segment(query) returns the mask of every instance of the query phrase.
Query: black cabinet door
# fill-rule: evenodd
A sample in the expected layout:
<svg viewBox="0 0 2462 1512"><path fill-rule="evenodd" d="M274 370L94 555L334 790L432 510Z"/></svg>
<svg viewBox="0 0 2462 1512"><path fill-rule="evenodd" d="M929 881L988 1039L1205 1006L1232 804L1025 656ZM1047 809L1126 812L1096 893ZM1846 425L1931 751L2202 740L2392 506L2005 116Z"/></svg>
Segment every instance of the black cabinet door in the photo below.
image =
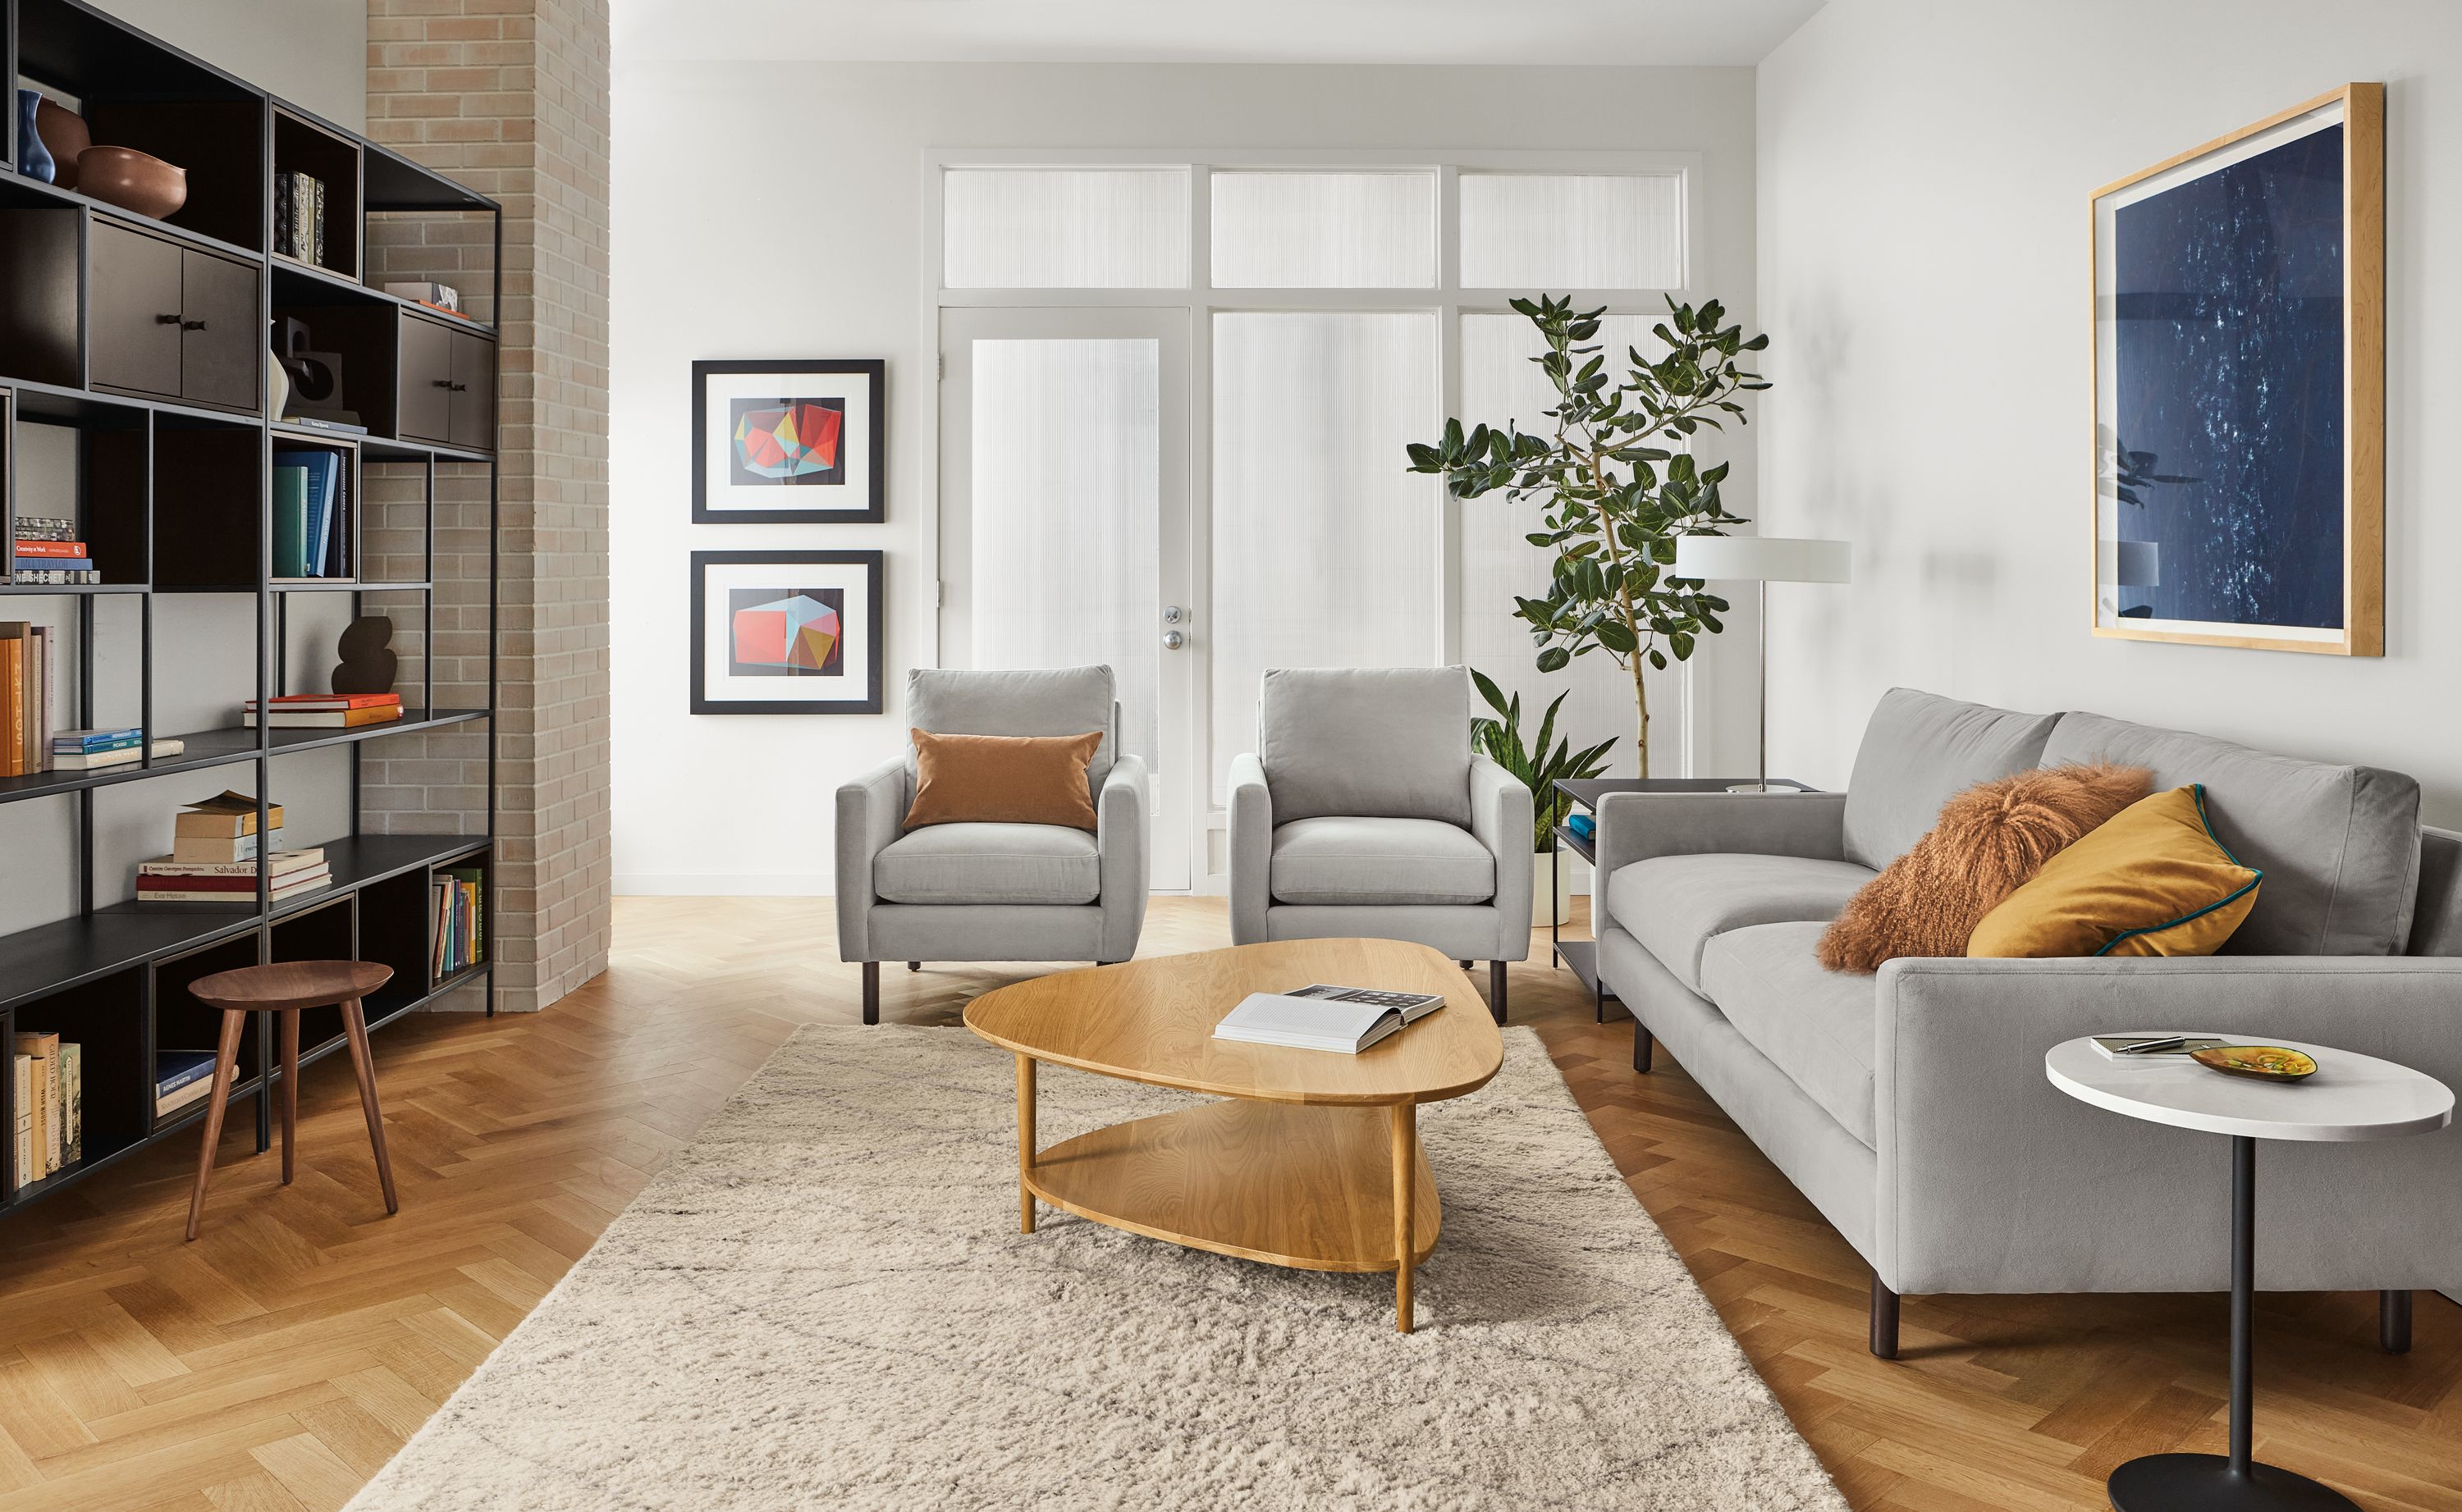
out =
<svg viewBox="0 0 2462 1512"><path fill-rule="evenodd" d="M447 440L453 445L486 451L495 450L496 368L496 343L474 332L456 330L448 332L451 338L451 372L450 409Z"/></svg>
<svg viewBox="0 0 2462 1512"><path fill-rule="evenodd" d="M182 250L172 244L98 218L90 223L89 378L93 384L177 398L182 394Z"/></svg>
<svg viewBox="0 0 2462 1512"><path fill-rule="evenodd" d="M253 411L260 407L262 379L260 362L266 351L265 324L258 311L259 285L255 269L209 253L182 249L181 394L191 402Z"/></svg>
<svg viewBox="0 0 2462 1512"><path fill-rule="evenodd" d="M404 313L400 320L398 436L408 438L446 443L451 436L452 333L437 322Z"/></svg>

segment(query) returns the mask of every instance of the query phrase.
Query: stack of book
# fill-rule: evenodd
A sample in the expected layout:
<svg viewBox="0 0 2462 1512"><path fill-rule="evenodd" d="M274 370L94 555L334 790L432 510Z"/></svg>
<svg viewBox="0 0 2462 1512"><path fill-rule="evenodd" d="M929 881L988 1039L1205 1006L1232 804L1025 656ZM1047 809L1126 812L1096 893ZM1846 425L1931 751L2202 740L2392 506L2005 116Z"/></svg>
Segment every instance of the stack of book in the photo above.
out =
<svg viewBox="0 0 2462 1512"><path fill-rule="evenodd" d="M385 293L415 302L440 312L467 319L460 309L458 289L435 281L389 281L382 286Z"/></svg>
<svg viewBox="0 0 2462 1512"><path fill-rule="evenodd" d="M82 1057L79 1044L62 1042L57 1033L20 1031L13 1035L11 1064L13 1082L15 1181L20 1189L82 1160Z"/></svg>
<svg viewBox="0 0 2462 1512"><path fill-rule="evenodd" d="M203 1050L166 1050L157 1052L155 1116L158 1120L205 1098L210 1090L215 1052Z"/></svg>
<svg viewBox="0 0 2462 1512"><path fill-rule="evenodd" d="M145 756L140 729L135 726L113 729L63 731L51 735L47 756L49 769L67 771L94 770L138 763ZM167 737L152 741L152 756L158 759L184 753L184 741Z"/></svg>
<svg viewBox="0 0 2462 1512"><path fill-rule="evenodd" d="M400 693L352 694L324 693L282 695L271 700L271 728L352 728L396 721L403 717ZM252 698L243 705L243 726L253 729L257 724L258 705Z"/></svg>
<svg viewBox="0 0 2462 1512"><path fill-rule="evenodd" d="M21 517L14 520L11 580L13 584L62 586L100 583L100 578L84 542L78 539L75 520L52 517Z"/></svg>
<svg viewBox="0 0 2462 1512"><path fill-rule="evenodd" d="M326 252L326 187L322 181L302 173L285 170L276 174L276 201L274 216L274 252L305 263L321 265Z"/></svg>
<svg viewBox="0 0 2462 1512"><path fill-rule="evenodd" d="M476 965L483 958L482 902L483 873L477 868L458 868L434 873L431 879L435 901L435 928L431 953L432 979L440 981L457 971Z"/></svg>
<svg viewBox="0 0 2462 1512"><path fill-rule="evenodd" d="M172 855L142 862L138 866L137 898L144 902L209 903L214 902L253 903L257 887L258 862L254 859L229 862L182 862ZM296 851L273 851L265 860L270 874L270 898L276 902L329 885L332 879L321 846Z"/></svg>
<svg viewBox="0 0 2462 1512"><path fill-rule="evenodd" d="M273 453L273 577L286 580L346 578L350 576L348 515L350 506L350 468L347 454L326 448L279 449Z"/></svg>
<svg viewBox="0 0 2462 1512"><path fill-rule="evenodd" d="M52 628L17 621L0 622L0 776L21 776L45 771L50 764L52 742Z"/></svg>

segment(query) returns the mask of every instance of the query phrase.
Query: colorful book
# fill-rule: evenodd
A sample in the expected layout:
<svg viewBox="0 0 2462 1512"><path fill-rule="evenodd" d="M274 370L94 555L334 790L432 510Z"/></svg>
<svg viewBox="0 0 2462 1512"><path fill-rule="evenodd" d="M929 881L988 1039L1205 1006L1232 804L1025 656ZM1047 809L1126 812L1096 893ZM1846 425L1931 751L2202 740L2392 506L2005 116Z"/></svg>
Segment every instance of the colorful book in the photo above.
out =
<svg viewBox="0 0 2462 1512"><path fill-rule="evenodd" d="M14 540L14 554L19 558L85 558L90 555L86 543L67 540L46 540L20 536Z"/></svg>
<svg viewBox="0 0 2462 1512"><path fill-rule="evenodd" d="M139 863L140 880L154 878L244 880L252 887L257 869L255 859L237 861L184 862L172 857L159 857ZM321 847L309 847L294 851L277 851L270 857L270 867L277 884L300 872L323 866L325 857Z"/></svg>
<svg viewBox="0 0 2462 1512"><path fill-rule="evenodd" d="M26 769L22 739L25 713L26 653L32 627L24 622L0 622L0 777L24 775Z"/></svg>
<svg viewBox="0 0 2462 1512"><path fill-rule="evenodd" d="M13 559L12 569L23 569L70 572L94 571L96 566L91 558L82 556L73 557L35 557L18 556Z"/></svg>
<svg viewBox="0 0 2462 1512"><path fill-rule="evenodd" d="M90 568L77 570L60 569L39 569L17 567L11 570L10 582L18 586L65 586L97 585L101 582L100 572Z"/></svg>
<svg viewBox="0 0 2462 1512"><path fill-rule="evenodd" d="M32 1154L32 1179L39 1179L60 1168L61 1131L57 1126L57 1104L59 1036L55 1032L17 1032L12 1038L12 1051L32 1060L29 1103L33 1111L29 1144Z"/></svg>
<svg viewBox="0 0 2462 1512"><path fill-rule="evenodd" d="M58 751L92 750L137 743L142 736L142 727L124 727L112 729L73 730L54 732L50 743L52 749Z"/></svg>
<svg viewBox="0 0 2462 1512"><path fill-rule="evenodd" d="M50 757L50 769L61 771L85 771L140 763L147 754L135 743L125 745L86 752L53 752ZM151 755L157 760L184 754L184 741L168 737L152 742Z"/></svg>
<svg viewBox="0 0 2462 1512"><path fill-rule="evenodd" d="M32 1056L11 1051L11 1063L12 1104L14 1114L11 1144L15 1183L22 1187L36 1179L32 1158L36 1086Z"/></svg>
<svg viewBox="0 0 2462 1512"><path fill-rule="evenodd" d="M19 516L14 520L13 540L24 541L65 542L76 540L79 534L76 520L64 517Z"/></svg>
<svg viewBox="0 0 2462 1512"><path fill-rule="evenodd" d="M307 576L304 556L308 495L308 470L303 466L275 466L271 495L273 537L271 573L276 579L295 579Z"/></svg>
<svg viewBox="0 0 2462 1512"><path fill-rule="evenodd" d="M254 898L254 884L250 879L244 887L235 889L180 884L162 887L139 886L139 902L182 903L248 903ZM330 885L333 880L328 869L321 868L291 882L270 887L270 901L278 902Z"/></svg>
<svg viewBox="0 0 2462 1512"><path fill-rule="evenodd" d="M61 1158L63 1165L75 1164L82 1161L82 1049L78 1043L62 1043L59 1054L59 1111L62 1124Z"/></svg>
<svg viewBox="0 0 2462 1512"><path fill-rule="evenodd" d="M283 557L276 555L276 576L323 577L335 575L339 555L333 544L338 522L343 457L328 449L280 449L272 455L279 478L281 469L297 468L304 471L304 498L299 554L295 572L285 573ZM283 541L277 532L277 550Z"/></svg>
<svg viewBox="0 0 2462 1512"><path fill-rule="evenodd" d="M399 705L329 711L296 711L277 709L270 713L270 721L271 728L352 728L396 721L403 716ZM255 728L258 721L257 712L244 709L242 719L243 728Z"/></svg>
<svg viewBox="0 0 2462 1512"><path fill-rule="evenodd" d="M175 835L182 837L234 837L257 832L257 810L254 797L228 790L217 797L184 806L175 819ZM285 813L281 804L270 804L266 819L268 829L280 829Z"/></svg>
<svg viewBox="0 0 2462 1512"><path fill-rule="evenodd" d="M157 1052L155 1115L158 1119L204 1098L209 1093L216 1056L214 1052L203 1050L173 1050Z"/></svg>
<svg viewBox="0 0 2462 1512"><path fill-rule="evenodd" d="M276 696L270 701L277 713L291 709L343 710L400 705L401 695L398 692L361 694L306 693ZM255 709L257 701L249 698L244 705L248 709Z"/></svg>

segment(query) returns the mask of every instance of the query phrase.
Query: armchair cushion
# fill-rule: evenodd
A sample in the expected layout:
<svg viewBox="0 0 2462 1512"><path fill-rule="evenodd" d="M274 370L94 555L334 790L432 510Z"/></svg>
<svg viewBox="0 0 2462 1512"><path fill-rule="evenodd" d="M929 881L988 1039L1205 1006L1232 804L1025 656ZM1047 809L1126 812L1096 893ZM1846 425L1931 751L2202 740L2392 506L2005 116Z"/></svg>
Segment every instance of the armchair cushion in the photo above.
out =
<svg viewBox="0 0 2462 1512"><path fill-rule="evenodd" d="M1495 857L1465 829L1430 820L1382 817L1319 817L1285 823L1275 829L1270 867L1272 899L1285 905L1418 905L1483 904L1496 894L1497 867Z"/></svg>
<svg viewBox="0 0 2462 1512"><path fill-rule="evenodd" d="M1900 857L1933 827L1942 805L1953 796L1977 784L2038 765L2045 756L2045 743L2062 716L2019 713L1897 687L1883 696L1869 720L1851 772L1844 817L1845 859L1878 870ZM2103 757L2072 755L2060 757L2062 761L2091 761ZM2136 758L2115 751L2107 759L2135 762Z"/></svg>
<svg viewBox="0 0 2462 1512"><path fill-rule="evenodd" d="M1092 833L1056 825L957 822L916 829L879 851L873 862L874 889L883 901L925 905L1087 905L1096 903L1101 890L1100 853Z"/></svg>
<svg viewBox="0 0 2462 1512"><path fill-rule="evenodd" d="M1276 820L1281 822L1330 816L1421 819L1465 827L1470 824L1470 682L1463 668L1270 669L1263 673L1259 713L1259 749Z"/></svg>
<svg viewBox="0 0 2462 1512"><path fill-rule="evenodd" d="M1606 911L1689 989L1703 991L1703 950L1712 940L1727 932L1760 925L1799 922L1825 924L1876 874L1852 862L1780 855L1710 853L1660 856L1620 867L1607 880Z"/></svg>
<svg viewBox="0 0 2462 1512"><path fill-rule="evenodd" d="M903 824L909 830L943 823L971 821L1059 825L1090 831L1098 829L1097 814L1085 777L1089 760L1107 735L1100 728L1073 736L944 735L918 728L911 730L918 777L915 798Z"/></svg>
<svg viewBox="0 0 2462 1512"><path fill-rule="evenodd" d="M909 671L907 693L908 726L938 734L1033 736L1071 736L1098 730L1107 733L1087 764L1089 802L1094 801L1119 752L1113 673L1107 665L1069 669L991 671L918 669ZM911 746L906 756L906 790L910 802L916 787L917 761Z"/></svg>
<svg viewBox="0 0 2462 1512"><path fill-rule="evenodd" d="M1815 947L1824 926L1803 922L1756 926L1720 934L1705 948L1701 971L1705 991L1735 1029L1866 1147L1876 1147L1875 1080L1877 994L1872 977L1826 971L1818 963Z"/></svg>

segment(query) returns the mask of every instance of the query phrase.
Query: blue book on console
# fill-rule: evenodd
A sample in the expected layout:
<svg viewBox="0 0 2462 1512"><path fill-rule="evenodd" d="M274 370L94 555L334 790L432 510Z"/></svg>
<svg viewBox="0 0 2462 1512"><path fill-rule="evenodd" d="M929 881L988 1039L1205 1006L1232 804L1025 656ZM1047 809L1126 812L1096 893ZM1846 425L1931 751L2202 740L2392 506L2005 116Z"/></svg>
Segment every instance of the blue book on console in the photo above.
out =
<svg viewBox="0 0 2462 1512"><path fill-rule="evenodd" d="M334 528L340 459L336 453L325 450L287 449L273 453L276 467L298 467L306 470L306 515L301 543L300 576L329 576L333 558L329 543Z"/></svg>

